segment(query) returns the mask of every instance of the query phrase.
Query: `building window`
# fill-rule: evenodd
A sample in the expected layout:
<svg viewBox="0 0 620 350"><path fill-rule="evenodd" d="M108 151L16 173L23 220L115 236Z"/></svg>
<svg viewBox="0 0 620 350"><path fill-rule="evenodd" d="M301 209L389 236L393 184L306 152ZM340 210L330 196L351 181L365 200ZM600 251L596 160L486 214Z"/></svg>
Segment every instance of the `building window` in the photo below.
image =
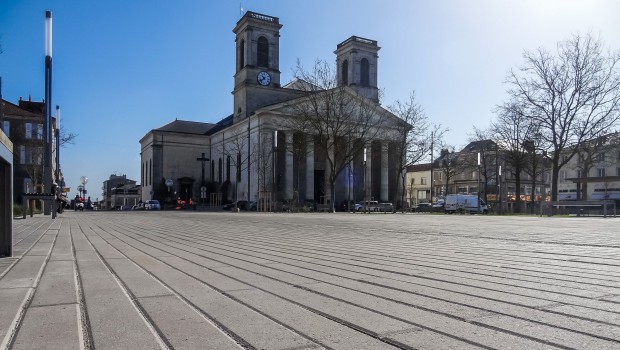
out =
<svg viewBox="0 0 620 350"><path fill-rule="evenodd" d="M605 154L603 153L599 153L601 154L598 154L597 158L598 162L604 162L605 160Z"/></svg>
<svg viewBox="0 0 620 350"><path fill-rule="evenodd" d="M149 179L148 177L149 185L153 186L152 185L153 177L153 172L152 159L150 159L149 162Z"/></svg>
<svg viewBox="0 0 620 350"><path fill-rule="evenodd" d="M426 177L422 177L420 180L421 185L426 185L427 183L427 179Z"/></svg>
<svg viewBox="0 0 620 350"><path fill-rule="evenodd" d="M25 138L27 139L31 139L32 137L32 123L25 123Z"/></svg>
<svg viewBox="0 0 620 350"><path fill-rule="evenodd" d="M239 62L238 71L244 68L245 64L245 40L241 40L239 48Z"/></svg>
<svg viewBox="0 0 620 350"><path fill-rule="evenodd" d="M223 177L223 165L222 158L219 158L218 163L218 182L221 183L222 183Z"/></svg>
<svg viewBox="0 0 620 350"><path fill-rule="evenodd" d="M362 86L369 86L370 84L370 77L369 64L368 59L364 58L361 60L360 71L361 75L360 76L360 82Z"/></svg>
<svg viewBox="0 0 620 350"><path fill-rule="evenodd" d="M343 86L347 86L348 84L348 60L344 60L343 64L342 65L342 74L341 72L342 80L342 84Z"/></svg>
<svg viewBox="0 0 620 350"><path fill-rule="evenodd" d="M36 138L40 140L43 139L43 124L37 124L36 127Z"/></svg>
<svg viewBox="0 0 620 350"><path fill-rule="evenodd" d="M427 192L424 190L418 190L417 193L417 197L419 200L423 199L427 199Z"/></svg>
<svg viewBox="0 0 620 350"><path fill-rule="evenodd" d="M24 145L20 145L18 146L19 154L19 163L22 164L26 164L26 154L25 147Z"/></svg>
<svg viewBox="0 0 620 350"><path fill-rule="evenodd" d="M567 171L564 170L560 171L560 179L561 181L565 181L566 179L566 172Z"/></svg>
<svg viewBox="0 0 620 350"><path fill-rule="evenodd" d="M267 39L263 36L259 37L259 38L257 42L257 65L260 67L269 67L269 44Z"/></svg>
<svg viewBox="0 0 620 350"><path fill-rule="evenodd" d="M31 163L37 165L42 165L43 163L43 147L33 147L31 151Z"/></svg>
<svg viewBox="0 0 620 350"><path fill-rule="evenodd" d="M237 182L241 182L241 153L238 153L237 155L236 172L236 180Z"/></svg>
<svg viewBox="0 0 620 350"><path fill-rule="evenodd" d="M580 169L579 168L576 172L576 176L577 178L581 178L582 176L582 170Z"/></svg>
<svg viewBox="0 0 620 350"><path fill-rule="evenodd" d="M214 160L211 161L210 174L210 181L214 181L213 180L215 176L214 177L215 172L214 174L215 168L215 164Z"/></svg>
<svg viewBox="0 0 620 350"><path fill-rule="evenodd" d="M229 182L230 182L230 169L231 159L230 155L227 156L226 165L226 181Z"/></svg>
<svg viewBox="0 0 620 350"><path fill-rule="evenodd" d="M619 176L620 176L620 167L617 167L616 170L616 175Z"/></svg>
<svg viewBox="0 0 620 350"><path fill-rule="evenodd" d="M3 123L2 128L7 137L10 137L10 121L6 121L6 119Z"/></svg>
<svg viewBox="0 0 620 350"><path fill-rule="evenodd" d="M598 177L603 177L607 176L605 174L605 168L597 168L597 173Z"/></svg>

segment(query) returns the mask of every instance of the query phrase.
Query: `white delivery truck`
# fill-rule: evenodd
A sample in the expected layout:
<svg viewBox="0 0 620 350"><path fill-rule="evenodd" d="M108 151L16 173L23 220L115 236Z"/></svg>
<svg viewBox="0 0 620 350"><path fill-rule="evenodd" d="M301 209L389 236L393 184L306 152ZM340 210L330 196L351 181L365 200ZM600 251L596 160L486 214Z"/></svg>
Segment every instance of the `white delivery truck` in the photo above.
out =
<svg viewBox="0 0 620 350"><path fill-rule="evenodd" d="M445 212L450 214L456 212L461 212L476 213L480 210L481 213L486 214L488 213L489 209L485 202L476 195L452 194L448 194L445 198Z"/></svg>

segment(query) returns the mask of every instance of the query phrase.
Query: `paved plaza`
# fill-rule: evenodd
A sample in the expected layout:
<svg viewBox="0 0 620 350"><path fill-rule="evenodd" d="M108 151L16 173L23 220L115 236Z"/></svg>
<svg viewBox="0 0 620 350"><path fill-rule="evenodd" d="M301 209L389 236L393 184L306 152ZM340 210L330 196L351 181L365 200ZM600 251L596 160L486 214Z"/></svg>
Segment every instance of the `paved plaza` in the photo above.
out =
<svg viewBox="0 0 620 350"><path fill-rule="evenodd" d="M515 217L403 214L291 214L170 212L66 212L54 220L42 216L14 221L14 257L0 259L0 349L469 349L620 349L620 218Z"/></svg>

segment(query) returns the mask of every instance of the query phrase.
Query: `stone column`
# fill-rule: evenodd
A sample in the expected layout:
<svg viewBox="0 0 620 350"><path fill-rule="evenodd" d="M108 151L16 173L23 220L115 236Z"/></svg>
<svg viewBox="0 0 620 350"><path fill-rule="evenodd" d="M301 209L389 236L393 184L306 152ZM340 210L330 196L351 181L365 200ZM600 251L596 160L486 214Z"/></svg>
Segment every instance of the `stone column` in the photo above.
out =
<svg viewBox="0 0 620 350"><path fill-rule="evenodd" d="M287 131L285 135L285 139L286 145L285 152L285 199L290 200L293 198L294 186L294 173L293 144L293 137L294 135L292 131Z"/></svg>
<svg viewBox="0 0 620 350"><path fill-rule="evenodd" d="M329 180L331 175L331 167L327 158L334 160L334 150L332 146L332 148L328 150L328 154L326 159L325 160L325 179L324 183L325 189L325 204L327 204L329 200L330 204L332 199L332 194L330 182Z"/></svg>
<svg viewBox="0 0 620 350"><path fill-rule="evenodd" d="M388 175L389 177L388 166L389 162L388 161L388 143L383 141L382 140L381 149L381 188L380 201L385 202L389 202L389 184Z"/></svg>
<svg viewBox="0 0 620 350"><path fill-rule="evenodd" d="M314 198L314 144L313 139L310 135L307 139L306 148L307 146L306 155L306 199L313 200L318 200Z"/></svg>

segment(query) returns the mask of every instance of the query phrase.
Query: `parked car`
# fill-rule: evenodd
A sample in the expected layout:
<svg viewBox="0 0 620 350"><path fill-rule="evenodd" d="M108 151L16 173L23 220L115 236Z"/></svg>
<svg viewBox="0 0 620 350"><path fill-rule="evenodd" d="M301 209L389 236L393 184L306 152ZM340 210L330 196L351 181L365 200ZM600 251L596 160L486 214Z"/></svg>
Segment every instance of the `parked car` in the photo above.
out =
<svg viewBox="0 0 620 350"><path fill-rule="evenodd" d="M359 203L355 203L354 207L354 211L358 212L362 211L363 205L364 204Z"/></svg>
<svg viewBox="0 0 620 350"><path fill-rule="evenodd" d="M394 207L392 203L385 202L379 204L379 211L384 212L392 212L394 211Z"/></svg>
<svg viewBox="0 0 620 350"><path fill-rule="evenodd" d="M417 205L411 208L412 212L431 212L432 210L432 204L430 203L418 203Z"/></svg>
<svg viewBox="0 0 620 350"><path fill-rule="evenodd" d="M145 210L160 210L161 208L160 204L158 200L147 200L145 203Z"/></svg>

